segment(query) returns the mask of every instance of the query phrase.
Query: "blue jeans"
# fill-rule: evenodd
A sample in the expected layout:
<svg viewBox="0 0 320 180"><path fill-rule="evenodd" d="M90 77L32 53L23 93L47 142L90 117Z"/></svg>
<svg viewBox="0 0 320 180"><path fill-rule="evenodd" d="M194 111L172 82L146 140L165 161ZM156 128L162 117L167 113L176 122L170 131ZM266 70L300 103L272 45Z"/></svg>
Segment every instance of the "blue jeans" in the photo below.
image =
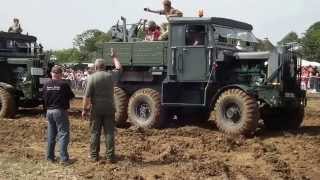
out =
<svg viewBox="0 0 320 180"><path fill-rule="evenodd" d="M55 151L56 139L58 135L58 139L60 146L60 155L61 161L67 161L69 160L68 147L70 136L69 129L70 125L68 117L67 111L62 109L54 109L50 110L47 110L47 114L46 114L48 121L48 138L47 155L47 159L50 160L54 160L55 158Z"/></svg>

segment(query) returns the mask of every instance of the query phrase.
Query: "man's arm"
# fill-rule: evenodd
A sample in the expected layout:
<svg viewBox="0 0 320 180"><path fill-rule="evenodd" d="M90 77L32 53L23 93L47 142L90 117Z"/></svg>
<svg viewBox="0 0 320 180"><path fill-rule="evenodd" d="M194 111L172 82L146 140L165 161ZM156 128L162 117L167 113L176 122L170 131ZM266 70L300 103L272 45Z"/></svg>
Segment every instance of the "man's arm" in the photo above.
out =
<svg viewBox="0 0 320 180"><path fill-rule="evenodd" d="M111 56L116 69L118 70L122 70L122 66L119 60L118 56L116 52L113 48L110 49L111 51L110 57Z"/></svg>
<svg viewBox="0 0 320 180"><path fill-rule="evenodd" d="M121 70L122 68L122 66L118 58L117 57L113 57L113 62L115 66L116 69Z"/></svg>
<svg viewBox="0 0 320 180"><path fill-rule="evenodd" d="M152 10L148 8L144 8L144 11L158 14L163 15L164 13L164 11L162 10Z"/></svg>
<svg viewBox="0 0 320 180"><path fill-rule="evenodd" d="M83 111L85 112L89 112L91 104L91 98L89 97L84 96L83 99Z"/></svg>
<svg viewBox="0 0 320 180"><path fill-rule="evenodd" d="M88 79L87 85L83 99L83 107L82 116L85 120L89 112L91 107L92 101L91 103L91 99L93 92L92 78L90 76Z"/></svg>
<svg viewBox="0 0 320 180"><path fill-rule="evenodd" d="M173 9L169 15L167 16L170 17L182 17L183 15L183 14L180 10L176 9Z"/></svg>
<svg viewBox="0 0 320 180"><path fill-rule="evenodd" d="M22 29L20 24L19 23L18 29L18 33L22 33L23 29Z"/></svg>
<svg viewBox="0 0 320 180"><path fill-rule="evenodd" d="M71 89L69 85L70 84L66 84L67 91L69 96L69 100L73 99L74 97L75 99L75 95Z"/></svg>

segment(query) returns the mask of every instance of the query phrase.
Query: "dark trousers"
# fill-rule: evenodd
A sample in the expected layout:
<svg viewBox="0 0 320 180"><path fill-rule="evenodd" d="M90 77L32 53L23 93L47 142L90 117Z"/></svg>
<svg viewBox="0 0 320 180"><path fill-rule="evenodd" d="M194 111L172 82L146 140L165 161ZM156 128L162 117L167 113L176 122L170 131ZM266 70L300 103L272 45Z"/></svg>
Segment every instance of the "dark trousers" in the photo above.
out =
<svg viewBox="0 0 320 180"><path fill-rule="evenodd" d="M105 136L106 152L106 157L109 159L114 159L115 154L114 139L115 124L114 121L114 113L102 113L92 112L91 117L91 121L90 125L91 131L91 140L90 149L91 157L96 159L99 155L100 149L100 140L102 128L103 128Z"/></svg>
<svg viewBox="0 0 320 180"><path fill-rule="evenodd" d="M47 110L47 114L46 114L48 121L48 138L47 155L47 159L50 160L54 160L55 158L55 151L56 139L58 135L58 139L60 146L60 155L61 161L69 161L68 146L70 138L70 134L69 131L70 125L68 117L67 111L62 109L53 109L51 110Z"/></svg>

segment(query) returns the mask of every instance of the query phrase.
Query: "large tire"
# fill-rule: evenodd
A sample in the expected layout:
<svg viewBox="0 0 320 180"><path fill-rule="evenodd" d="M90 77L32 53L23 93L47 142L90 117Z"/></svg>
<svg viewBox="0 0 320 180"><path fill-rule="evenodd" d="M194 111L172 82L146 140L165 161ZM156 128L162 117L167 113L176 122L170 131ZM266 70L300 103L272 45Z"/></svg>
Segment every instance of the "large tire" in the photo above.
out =
<svg viewBox="0 0 320 180"><path fill-rule="evenodd" d="M0 88L0 118L10 118L14 117L16 111L14 110L16 109L15 105L15 101L13 96L6 90L2 88Z"/></svg>
<svg viewBox="0 0 320 180"><path fill-rule="evenodd" d="M256 129L258 125L259 116L259 112L258 105L255 99L246 94L245 92L239 89L229 89L221 94L216 103L213 113L215 117L209 118L214 120L219 130L227 134L232 135L249 135L253 133Z"/></svg>
<svg viewBox="0 0 320 180"><path fill-rule="evenodd" d="M160 118L161 110L161 106L160 93L155 90L147 88L143 89L141 89L135 92L130 98L128 108L128 115L129 119L135 126L143 128L158 128L161 126L162 118Z"/></svg>
<svg viewBox="0 0 320 180"><path fill-rule="evenodd" d="M126 123L128 116L127 112L128 102L128 97L125 91L122 89L118 87L114 87L114 102L116 111L115 112L115 121L117 126L120 127L124 126Z"/></svg>
<svg viewBox="0 0 320 180"><path fill-rule="evenodd" d="M266 109L263 113L262 120L263 118L265 126L267 129L274 130L294 130L298 129L301 125L303 121L304 117L304 108L305 107L301 106L300 107L292 109L269 109L271 108Z"/></svg>

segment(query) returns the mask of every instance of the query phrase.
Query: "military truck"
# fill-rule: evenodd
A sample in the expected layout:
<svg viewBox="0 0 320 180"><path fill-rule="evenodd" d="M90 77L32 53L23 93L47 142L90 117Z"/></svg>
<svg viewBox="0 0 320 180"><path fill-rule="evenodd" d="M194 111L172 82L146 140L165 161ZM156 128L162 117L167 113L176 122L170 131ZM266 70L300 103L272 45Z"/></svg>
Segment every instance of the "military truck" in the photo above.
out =
<svg viewBox="0 0 320 180"><path fill-rule="evenodd" d="M33 36L16 33L0 32L0 118L10 118L15 115L19 107L31 108L40 105L42 101L40 94L42 85L40 81L46 74L48 66L48 61L45 60L46 56L43 52L41 44L37 44L37 38Z"/></svg>
<svg viewBox="0 0 320 180"><path fill-rule="evenodd" d="M110 48L115 49L118 53L121 62L124 68L120 81L115 89L116 121L121 124L128 120L135 125L142 128L150 128L159 127L174 116L183 117L181 112L194 113L198 119L213 120L218 128L225 133L235 135L246 135L254 133L258 125L258 121L262 118L266 127L274 129L296 129L303 122L306 94L300 87L301 75L301 63L298 59L298 54L289 46L279 47L270 52L260 52L256 50L257 40L252 32L253 28L250 24L230 19L213 17L212 18L172 17L169 21L169 37L167 41L158 41L146 42L138 38L137 32L141 31L141 24L137 24L128 29L124 19L124 24L115 26L111 29L116 41L105 43L100 49L100 54L109 64L108 68L112 69L110 54Z"/></svg>

